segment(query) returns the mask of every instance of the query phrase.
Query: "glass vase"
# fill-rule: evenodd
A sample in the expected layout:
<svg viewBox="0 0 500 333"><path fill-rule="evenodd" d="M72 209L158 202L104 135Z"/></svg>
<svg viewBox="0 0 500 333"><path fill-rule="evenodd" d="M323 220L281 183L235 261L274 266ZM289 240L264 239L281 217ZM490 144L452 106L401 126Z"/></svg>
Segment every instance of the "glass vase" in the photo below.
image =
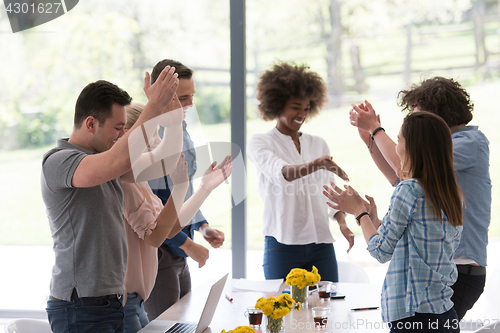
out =
<svg viewBox="0 0 500 333"><path fill-rule="evenodd" d="M309 286L305 286L304 288L299 288L298 286L292 285L291 290L291 295L292 299L296 302L300 302L302 307L304 307L307 305L307 301L309 289Z"/></svg>
<svg viewBox="0 0 500 333"><path fill-rule="evenodd" d="M267 331L270 333L280 333L283 328L283 323L284 317L283 317L276 319L272 318L272 316L268 315L267 318Z"/></svg>

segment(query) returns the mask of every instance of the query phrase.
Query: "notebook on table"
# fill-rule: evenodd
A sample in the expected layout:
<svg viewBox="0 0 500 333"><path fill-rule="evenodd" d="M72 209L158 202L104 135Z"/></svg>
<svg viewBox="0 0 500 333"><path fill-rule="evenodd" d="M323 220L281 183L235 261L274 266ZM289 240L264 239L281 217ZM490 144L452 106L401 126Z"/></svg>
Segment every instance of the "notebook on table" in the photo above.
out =
<svg viewBox="0 0 500 333"><path fill-rule="evenodd" d="M227 274L211 286L211 289L204 307L202 314L198 323L185 323L173 321L159 320L155 320L151 322L139 332L142 333L201 333L207 329L211 322L219 301L228 276Z"/></svg>

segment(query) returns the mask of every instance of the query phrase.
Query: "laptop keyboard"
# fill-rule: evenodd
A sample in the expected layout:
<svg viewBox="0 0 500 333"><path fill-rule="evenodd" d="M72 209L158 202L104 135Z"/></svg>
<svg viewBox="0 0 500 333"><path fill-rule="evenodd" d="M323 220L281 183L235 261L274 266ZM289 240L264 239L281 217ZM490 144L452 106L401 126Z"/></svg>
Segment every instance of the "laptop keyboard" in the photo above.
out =
<svg viewBox="0 0 500 333"><path fill-rule="evenodd" d="M195 332L197 326L198 325L194 324L176 323L166 331L164 332L167 333L191 333Z"/></svg>

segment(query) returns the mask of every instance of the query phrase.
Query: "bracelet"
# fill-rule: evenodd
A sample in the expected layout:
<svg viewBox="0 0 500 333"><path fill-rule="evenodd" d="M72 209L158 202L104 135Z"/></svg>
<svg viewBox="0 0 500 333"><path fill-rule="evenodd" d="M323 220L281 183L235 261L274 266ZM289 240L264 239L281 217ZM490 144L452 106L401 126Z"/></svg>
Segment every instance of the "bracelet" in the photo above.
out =
<svg viewBox="0 0 500 333"><path fill-rule="evenodd" d="M381 131L381 130L385 132L385 129L383 127L379 127L377 128L373 131L371 135L372 139L373 139L373 138L376 134L377 132Z"/></svg>
<svg viewBox="0 0 500 333"><path fill-rule="evenodd" d="M369 213L368 212L364 212L360 214L356 217L355 218L357 222L358 226L360 226L360 222L361 224L360 220L362 217L366 215L370 217Z"/></svg>
<svg viewBox="0 0 500 333"><path fill-rule="evenodd" d="M377 132L381 131L381 130L385 132L385 129L383 127L379 127L375 129L370 136L369 141L368 148L370 152L371 153L372 153L372 149L374 144L374 136L375 136Z"/></svg>

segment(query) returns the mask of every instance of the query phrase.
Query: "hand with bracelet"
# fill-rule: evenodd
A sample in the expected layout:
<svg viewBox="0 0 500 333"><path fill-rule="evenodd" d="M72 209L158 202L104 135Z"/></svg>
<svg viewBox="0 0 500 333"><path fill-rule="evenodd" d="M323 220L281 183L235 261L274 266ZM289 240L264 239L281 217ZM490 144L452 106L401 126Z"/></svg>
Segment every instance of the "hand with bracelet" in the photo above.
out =
<svg viewBox="0 0 500 333"><path fill-rule="evenodd" d="M331 182L330 186L324 185L324 189L323 194L332 202L327 202L327 205L335 209L354 215L358 223L361 227L367 244L370 238L370 237L377 233L376 228L381 224L377 217L376 206L373 198L369 197L368 201L365 200L350 186L345 185L345 190L343 190ZM372 214L375 221L373 221L369 211ZM372 223L368 223L369 220Z"/></svg>
<svg viewBox="0 0 500 333"><path fill-rule="evenodd" d="M376 129L381 127L380 118L376 113L373 107L369 102L365 100L365 104L362 103L358 105L351 104L352 108L349 114L350 118L351 125L352 125L373 135L373 134Z"/></svg>
<svg viewBox="0 0 500 333"><path fill-rule="evenodd" d="M385 133L385 129L381 126L380 115L377 115L373 107L366 99L365 102L358 105L352 104L352 108L349 113L350 124L358 128L360 136L369 149L372 158L380 170L392 185L396 184L398 180L401 163L399 158L395 151L396 143Z"/></svg>

